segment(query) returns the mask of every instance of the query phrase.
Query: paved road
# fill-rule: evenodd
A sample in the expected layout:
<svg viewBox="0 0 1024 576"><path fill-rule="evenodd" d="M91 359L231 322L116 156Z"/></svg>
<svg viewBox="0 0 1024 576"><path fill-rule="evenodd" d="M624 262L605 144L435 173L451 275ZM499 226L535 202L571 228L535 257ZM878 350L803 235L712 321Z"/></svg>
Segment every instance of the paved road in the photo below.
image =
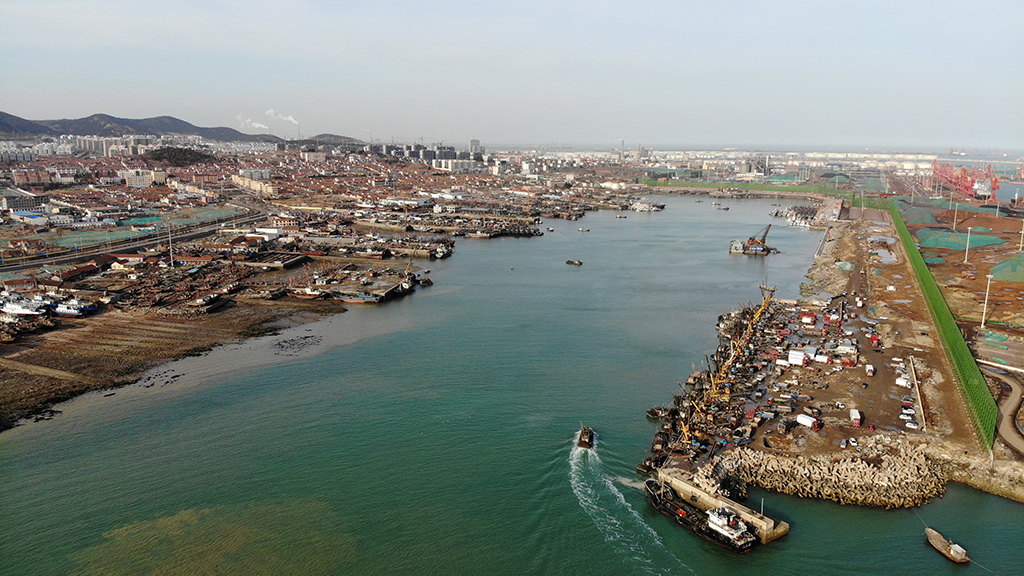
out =
<svg viewBox="0 0 1024 576"><path fill-rule="evenodd" d="M1011 389L1011 393L999 405L999 417L997 427L997 432L1000 438L1020 454L1024 456L1024 437L1016 423L1018 413L1021 407L1021 401L1024 390L1018 377L1006 374L998 374L984 365L979 366L985 370L987 375L1007 384Z"/></svg>

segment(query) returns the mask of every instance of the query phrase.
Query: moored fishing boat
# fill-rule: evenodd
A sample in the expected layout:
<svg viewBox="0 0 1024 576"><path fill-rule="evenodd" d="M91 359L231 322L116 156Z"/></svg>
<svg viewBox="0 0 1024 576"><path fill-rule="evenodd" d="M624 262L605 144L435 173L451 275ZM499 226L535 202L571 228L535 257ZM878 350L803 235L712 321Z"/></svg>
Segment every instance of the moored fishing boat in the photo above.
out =
<svg viewBox="0 0 1024 576"><path fill-rule="evenodd" d="M667 484L655 479L647 479L645 483L645 492L650 503L658 510L695 534L711 542L738 553L745 553L755 546L758 540L750 528L735 512L724 507L704 511L686 502Z"/></svg>
<svg viewBox="0 0 1024 576"><path fill-rule="evenodd" d="M966 563L971 561L964 548L948 540L938 532L931 528L926 528L925 533L930 544L937 550L949 559L958 563Z"/></svg>
<svg viewBox="0 0 1024 576"><path fill-rule="evenodd" d="M661 406L656 406L651 408L646 411L647 418L654 420L663 420L668 419L671 415L671 409L667 407Z"/></svg>

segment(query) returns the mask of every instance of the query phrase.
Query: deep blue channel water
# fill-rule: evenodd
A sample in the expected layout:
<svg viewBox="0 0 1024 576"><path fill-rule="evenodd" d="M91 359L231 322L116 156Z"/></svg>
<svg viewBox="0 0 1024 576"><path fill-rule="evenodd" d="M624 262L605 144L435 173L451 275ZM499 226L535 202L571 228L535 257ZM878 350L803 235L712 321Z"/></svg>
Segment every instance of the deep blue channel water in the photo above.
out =
<svg viewBox="0 0 1024 576"><path fill-rule="evenodd" d="M94 395L69 403L54 421L24 426L0 435L0 574L364 574L371 575L892 574L984 574L980 566L954 566L925 544L922 520L963 544L980 564L1000 574L1018 573L1024 530L1024 506L957 485L918 511L887 511L802 499L756 490L747 503L791 524L789 536L739 557L676 527L646 504L634 467L643 457L656 426L645 419L644 409L670 401L672 392L716 345L715 318L759 297L758 283L776 285L780 297L795 297L822 233L774 225L768 240L783 253L760 259L727 254L729 240L750 236L769 223L770 200L724 201L728 212L688 197L669 197L661 213L589 213L582 221L545 221L543 238L458 241L453 258L426 264L436 285L381 307L360 309L161 367L145 382L108 397ZM573 441L582 421L599 433L595 451L578 450ZM584 260L580 267L566 265L567 258Z"/></svg>

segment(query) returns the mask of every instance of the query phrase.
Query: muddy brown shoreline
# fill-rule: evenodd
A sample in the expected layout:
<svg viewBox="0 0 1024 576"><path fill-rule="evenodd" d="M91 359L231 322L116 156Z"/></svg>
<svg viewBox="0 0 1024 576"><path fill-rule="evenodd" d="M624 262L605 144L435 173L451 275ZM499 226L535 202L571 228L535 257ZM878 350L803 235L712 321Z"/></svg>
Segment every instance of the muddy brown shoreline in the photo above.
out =
<svg viewBox="0 0 1024 576"><path fill-rule="evenodd" d="M280 330L314 321L346 310L340 302L330 300L290 302L238 299L214 314L185 319L164 317L148 310L108 310L94 318L65 320L58 329L33 334L21 342L6 347L6 354L0 358L0 432L14 427L21 421L50 419L60 413L56 405L90 392L115 389L134 383L146 372L157 366L185 357L201 355L215 347L275 333Z"/></svg>

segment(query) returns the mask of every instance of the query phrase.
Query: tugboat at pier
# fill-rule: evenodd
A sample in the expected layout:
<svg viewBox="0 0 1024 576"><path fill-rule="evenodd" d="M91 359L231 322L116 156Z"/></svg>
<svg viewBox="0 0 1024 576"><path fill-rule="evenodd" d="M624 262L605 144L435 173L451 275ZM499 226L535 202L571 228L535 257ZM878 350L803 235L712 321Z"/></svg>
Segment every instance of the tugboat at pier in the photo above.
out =
<svg viewBox="0 0 1024 576"><path fill-rule="evenodd" d="M734 512L725 507L704 511L686 502L668 485L655 479L647 479L645 483L645 491L651 504L661 512L692 532L705 539L735 552L742 553L749 551L757 542L757 538L748 525Z"/></svg>

